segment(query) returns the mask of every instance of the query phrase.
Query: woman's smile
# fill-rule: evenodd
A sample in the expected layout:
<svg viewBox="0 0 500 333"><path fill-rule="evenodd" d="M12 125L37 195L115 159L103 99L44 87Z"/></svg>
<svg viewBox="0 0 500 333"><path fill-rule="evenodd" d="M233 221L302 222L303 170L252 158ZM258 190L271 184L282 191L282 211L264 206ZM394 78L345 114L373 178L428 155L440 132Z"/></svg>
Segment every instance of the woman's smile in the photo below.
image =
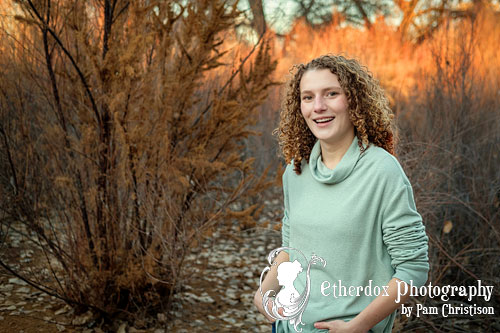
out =
<svg viewBox="0 0 500 333"><path fill-rule="evenodd" d="M313 120L317 125L319 127L325 127L332 123L335 118L336 117L321 117L323 118L313 119Z"/></svg>

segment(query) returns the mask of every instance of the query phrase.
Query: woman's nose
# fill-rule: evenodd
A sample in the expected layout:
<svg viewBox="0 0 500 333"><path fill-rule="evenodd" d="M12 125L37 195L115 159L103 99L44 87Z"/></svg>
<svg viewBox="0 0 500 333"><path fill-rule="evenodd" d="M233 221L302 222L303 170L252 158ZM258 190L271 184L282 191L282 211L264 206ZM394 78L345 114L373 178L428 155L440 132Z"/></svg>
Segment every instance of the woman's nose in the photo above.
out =
<svg viewBox="0 0 500 333"><path fill-rule="evenodd" d="M324 97L319 96L315 98L314 103L314 111L321 111L325 110L326 106L325 102L323 98Z"/></svg>

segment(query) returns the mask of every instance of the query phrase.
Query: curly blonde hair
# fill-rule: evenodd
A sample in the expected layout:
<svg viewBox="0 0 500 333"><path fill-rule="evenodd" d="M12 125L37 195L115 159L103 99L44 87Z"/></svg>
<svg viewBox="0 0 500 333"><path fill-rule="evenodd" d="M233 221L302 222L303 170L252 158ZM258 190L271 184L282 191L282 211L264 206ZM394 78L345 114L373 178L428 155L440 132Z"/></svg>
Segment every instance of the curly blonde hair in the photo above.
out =
<svg viewBox="0 0 500 333"><path fill-rule="evenodd" d="M380 84L367 69L354 59L348 59L341 55L327 54L314 59L308 63L293 66L290 72L293 76L287 83L280 114L280 125L272 133L278 136L279 144L287 164L294 160L294 170L297 174L301 174L301 165L303 158L308 162L312 148L316 142L316 138L307 125L301 113L300 88L300 82L304 73L309 70L328 69L337 76L340 84L349 102L349 116L354 127L360 149L364 150L363 146L372 143L393 154L395 137L394 130L394 116L389 106L389 102Z"/></svg>

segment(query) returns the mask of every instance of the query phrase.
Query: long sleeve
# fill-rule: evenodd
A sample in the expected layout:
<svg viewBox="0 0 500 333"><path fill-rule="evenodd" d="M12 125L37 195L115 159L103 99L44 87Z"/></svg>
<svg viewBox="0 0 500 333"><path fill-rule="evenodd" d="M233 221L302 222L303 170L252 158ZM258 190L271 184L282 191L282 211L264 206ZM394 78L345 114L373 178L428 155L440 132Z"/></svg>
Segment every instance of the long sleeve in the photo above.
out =
<svg viewBox="0 0 500 333"><path fill-rule="evenodd" d="M387 247L388 252L391 258L391 264L395 271L393 276L409 284L411 279L416 287L424 285L427 280L429 268L428 257L428 239L420 214L417 212L413 196L411 185L407 184L401 184L393 192L383 212L382 230L383 234L383 241Z"/></svg>

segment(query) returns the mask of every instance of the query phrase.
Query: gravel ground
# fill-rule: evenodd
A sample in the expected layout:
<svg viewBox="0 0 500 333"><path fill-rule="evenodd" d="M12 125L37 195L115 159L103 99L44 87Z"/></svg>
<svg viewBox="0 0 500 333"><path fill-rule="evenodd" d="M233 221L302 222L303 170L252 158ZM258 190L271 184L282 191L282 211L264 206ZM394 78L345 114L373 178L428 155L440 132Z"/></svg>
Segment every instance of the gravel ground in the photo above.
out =
<svg viewBox="0 0 500 333"><path fill-rule="evenodd" d="M280 199L266 200L261 222L270 221L269 226L242 230L235 225L225 231L219 231L198 250L189 255L185 266L190 277L184 283L180 292L174 296L175 300L170 315L159 313L156 318L144 318L141 322L135 323L117 322L112 331L121 333L146 332L160 333L165 332L270 332L271 328L262 315L257 312L253 305L253 296L258 287L260 274L267 264L266 259L269 252L281 244L281 236L278 230L282 210ZM21 333L42 332L76 332L95 333L104 332L93 321L93 316L91 312L76 316L68 305L31 287L21 280L0 269L0 332L17 332ZM12 233L2 246L0 254L5 261L15 257L17 267L24 265L28 266L37 260L31 250L26 248L25 244L21 238ZM151 324L155 322L155 327L148 329L138 329Z"/></svg>
<svg viewBox="0 0 500 333"><path fill-rule="evenodd" d="M241 241L236 241L231 237L222 237L214 244L205 244L204 249L196 259L194 254L190 259L198 263L194 267L194 277L181 293L176 295L177 302L173 312L175 319L169 326L173 331L182 332L192 332L194 328L201 332L202 326L206 331L215 332L270 332L270 326L260 314L253 307L253 296L258 287L258 283L261 272L267 265L266 259L269 252L280 245L280 233L269 230L253 230L241 234ZM205 269L201 268L205 260L207 264Z"/></svg>

